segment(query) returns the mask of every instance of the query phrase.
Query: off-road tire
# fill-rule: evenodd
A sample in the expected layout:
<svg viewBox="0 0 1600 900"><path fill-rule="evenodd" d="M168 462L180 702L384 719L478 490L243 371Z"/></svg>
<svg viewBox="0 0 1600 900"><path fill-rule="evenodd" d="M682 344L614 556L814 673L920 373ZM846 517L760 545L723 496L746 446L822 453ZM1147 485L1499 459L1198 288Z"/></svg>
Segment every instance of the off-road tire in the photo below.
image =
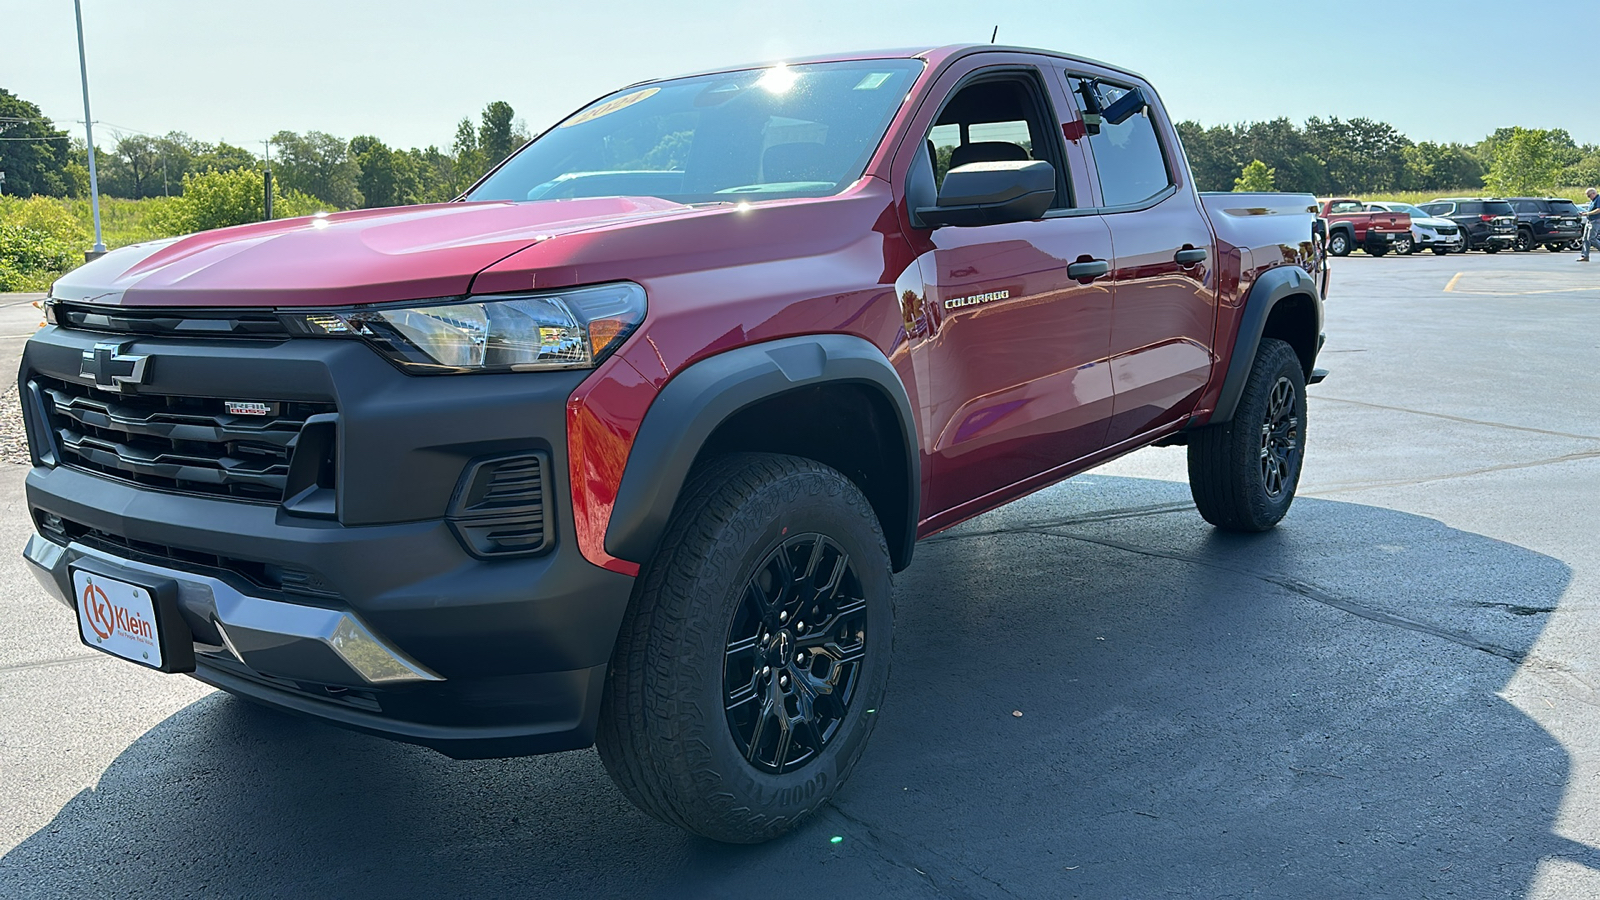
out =
<svg viewBox="0 0 1600 900"><path fill-rule="evenodd" d="M1348 256L1353 248L1353 243L1348 233L1342 230L1332 232L1327 245L1329 254L1336 257Z"/></svg>
<svg viewBox="0 0 1600 900"><path fill-rule="evenodd" d="M1190 436L1188 447L1188 469L1192 498L1204 519L1221 530L1256 533L1270 529L1282 519L1292 503L1303 463L1306 420L1305 377L1301 362L1290 345L1279 339L1263 338L1235 412L1230 422L1204 427ZM1285 470L1276 476L1282 479L1277 494L1272 493L1263 470L1268 437L1264 427L1270 425L1274 392L1285 388L1291 391L1293 425L1288 436L1295 445ZM1274 430L1273 440L1281 439L1280 429Z"/></svg>
<svg viewBox="0 0 1600 900"><path fill-rule="evenodd" d="M659 549L643 569L623 621L601 706L596 745L602 762L624 795L648 815L706 837L730 843L756 843L780 836L822 806L850 774L870 735L888 676L893 620L890 562L881 526L869 502L845 475L816 461L776 454L732 454L697 467L689 479ZM731 629L749 602L755 578L797 542L819 534L845 555L866 609L853 613L865 633L857 645L864 653L852 675L854 690L832 736L793 770L763 769L747 759L736 742L727 695ZM771 646L790 648L808 626L794 614ZM792 695L799 688L797 676L784 682ZM772 583L807 584L802 578ZM769 695L759 689L753 703Z"/></svg>

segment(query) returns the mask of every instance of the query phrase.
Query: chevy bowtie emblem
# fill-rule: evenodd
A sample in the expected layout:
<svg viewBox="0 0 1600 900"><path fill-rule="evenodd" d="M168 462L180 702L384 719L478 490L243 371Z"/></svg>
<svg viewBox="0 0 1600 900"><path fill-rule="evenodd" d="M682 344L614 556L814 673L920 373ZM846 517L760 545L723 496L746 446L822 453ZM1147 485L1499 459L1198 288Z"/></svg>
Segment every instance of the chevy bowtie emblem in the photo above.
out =
<svg viewBox="0 0 1600 900"><path fill-rule="evenodd" d="M133 386L143 383L148 367L149 356L140 355L126 355L121 352L128 344L114 343L97 343L93 349L83 351L80 375L101 387L121 391L128 391Z"/></svg>

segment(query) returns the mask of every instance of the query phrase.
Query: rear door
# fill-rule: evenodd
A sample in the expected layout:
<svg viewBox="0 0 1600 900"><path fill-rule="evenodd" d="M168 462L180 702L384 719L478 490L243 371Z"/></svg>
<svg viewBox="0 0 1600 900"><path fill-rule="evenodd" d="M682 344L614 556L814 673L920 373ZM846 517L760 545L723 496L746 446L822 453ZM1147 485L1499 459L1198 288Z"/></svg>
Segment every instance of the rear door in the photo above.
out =
<svg viewBox="0 0 1600 900"><path fill-rule="evenodd" d="M1160 110L1150 86L1121 75L1068 68L1062 73L1073 102L1107 107L1136 87L1152 102L1121 124L1101 123L1098 132L1086 135L1098 206L1111 232L1114 255L1111 355L1115 407L1107 441L1115 444L1186 419L1193 411L1213 373L1217 293L1214 278L1216 249L1210 224L1189 181L1174 130Z"/></svg>

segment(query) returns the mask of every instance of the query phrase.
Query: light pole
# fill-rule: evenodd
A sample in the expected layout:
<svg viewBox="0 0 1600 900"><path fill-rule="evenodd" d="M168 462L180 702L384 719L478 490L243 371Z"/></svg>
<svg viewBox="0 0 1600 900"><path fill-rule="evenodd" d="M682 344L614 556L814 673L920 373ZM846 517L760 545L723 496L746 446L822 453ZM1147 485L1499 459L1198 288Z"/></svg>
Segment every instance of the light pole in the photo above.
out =
<svg viewBox="0 0 1600 900"><path fill-rule="evenodd" d="M95 242L92 250L85 254L87 260L92 261L105 253L106 249L102 235L96 164L95 145L93 137L87 76L86 60L81 11L81 0L74 0L77 28L77 35L80 54L80 68L84 101L91 199L95 230Z"/></svg>

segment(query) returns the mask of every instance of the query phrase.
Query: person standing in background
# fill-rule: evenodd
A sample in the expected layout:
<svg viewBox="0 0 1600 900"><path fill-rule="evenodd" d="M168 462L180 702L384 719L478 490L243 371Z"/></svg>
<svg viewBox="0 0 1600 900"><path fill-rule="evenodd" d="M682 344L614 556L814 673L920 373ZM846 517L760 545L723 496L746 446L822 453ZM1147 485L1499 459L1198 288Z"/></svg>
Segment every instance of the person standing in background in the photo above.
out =
<svg viewBox="0 0 1600 900"><path fill-rule="evenodd" d="M1600 192L1591 186L1586 192L1590 202L1590 209L1585 215L1585 226L1581 246L1581 255L1578 261L1587 263L1591 246L1600 246L1600 221L1600 202L1596 202Z"/></svg>

